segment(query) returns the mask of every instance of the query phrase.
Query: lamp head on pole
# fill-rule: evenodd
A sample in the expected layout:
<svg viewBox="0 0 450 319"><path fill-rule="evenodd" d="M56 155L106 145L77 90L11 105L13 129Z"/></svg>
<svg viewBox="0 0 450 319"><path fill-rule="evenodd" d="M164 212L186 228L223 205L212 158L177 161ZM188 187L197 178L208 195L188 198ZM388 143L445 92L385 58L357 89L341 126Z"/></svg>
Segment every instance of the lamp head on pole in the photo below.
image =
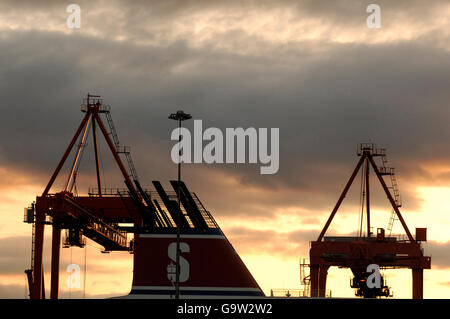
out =
<svg viewBox="0 0 450 319"><path fill-rule="evenodd" d="M178 121L182 121L187 120L192 118L191 114L184 113L184 111L180 110L176 112L178 113L174 113L170 114L168 118L174 120Z"/></svg>

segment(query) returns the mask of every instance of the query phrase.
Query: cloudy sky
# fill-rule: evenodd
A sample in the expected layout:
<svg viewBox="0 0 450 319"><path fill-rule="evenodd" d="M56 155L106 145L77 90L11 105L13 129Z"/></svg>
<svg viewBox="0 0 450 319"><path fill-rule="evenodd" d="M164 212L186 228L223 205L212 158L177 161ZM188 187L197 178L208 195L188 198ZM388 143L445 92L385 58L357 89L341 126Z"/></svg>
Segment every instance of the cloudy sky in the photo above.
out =
<svg viewBox="0 0 450 319"><path fill-rule="evenodd" d="M142 184L150 186L152 180L161 180L165 185L176 176L176 166L170 159L172 122L167 119L169 113L182 109L203 121L203 127L232 128L280 128L280 166L277 175L259 175L259 164L184 164L183 179L213 214L265 292L269 293L271 288L299 288L299 259L308 256L309 241L315 239L322 228L357 160L356 145L362 142L373 142L387 149L389 164L395 167L403 202L402 213L412 232L417 227L428 227L427 254L432 256L432 270L425 270L425 298L450 298L450 198L450 125L450 89L450 4L446 1L355 1L229 1L140 1L76 1L81 9L81 28L68 29L66 7L73 1L39 0L0 0L0 91L2 115L0 119L0 297L24 298L26 294L24 270L30 264L31 226L22 223L23 210L43 189L82 117L79 107L87 93L99 94L109 104L121 142L131 146L135 164ZM85 250L75 248L62 250L61 273L61 297L100 297L125 294L130 290L132 274L132 255L119 253L101 254L98 247L91 241ZM359 178L330 227L329 234L356 234L359 203ZM74 262L86 267L86 289L71 291L64 287L65 267ZM349 270L331 269L328 284L334 296L352 296ZM411 298L410 270L385 272L396 297ZM374 227L387 227L391 211L378 186L374 185L373 210ZM80 170L78 189L83 194L94 184L93 152L87 149ZM107 187L123 187L118 171L105 151L102 160ZM366 7L375 2L381 7L381 28L368 28ZM61 190L61 181L57 181L53 191ZM48 271L49 251L47 246L45 261ZM399 225L394 225L394 232L401 232ZM185 125L192 130L192 121Z"/></svg>

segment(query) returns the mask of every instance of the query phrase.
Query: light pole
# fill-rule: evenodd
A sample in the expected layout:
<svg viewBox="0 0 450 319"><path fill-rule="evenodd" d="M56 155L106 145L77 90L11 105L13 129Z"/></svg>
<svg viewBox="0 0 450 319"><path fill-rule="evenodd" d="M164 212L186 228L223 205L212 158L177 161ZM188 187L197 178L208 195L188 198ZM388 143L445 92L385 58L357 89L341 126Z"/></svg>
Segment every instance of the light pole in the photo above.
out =
<svg viewBox="0 0 450 319"><path fill-rule="evenodd" d="M179 299L180 295L179 283L180 271L179 258L180 260L180 218L181 210L180 199L180 195L181 165L181 144L180 146L181 138L181 122L192 118L192 116L183 112L184 111L180 110L176 112L178 113L173 113L169 115L169 119L175 120L179 122L179 143L180 149L179 149L178 172L178 181L177 194L178 210L176 218L176 227L177 231L176 235L176 277L175 284L176 296L175 294L176 299Z"/></svg>

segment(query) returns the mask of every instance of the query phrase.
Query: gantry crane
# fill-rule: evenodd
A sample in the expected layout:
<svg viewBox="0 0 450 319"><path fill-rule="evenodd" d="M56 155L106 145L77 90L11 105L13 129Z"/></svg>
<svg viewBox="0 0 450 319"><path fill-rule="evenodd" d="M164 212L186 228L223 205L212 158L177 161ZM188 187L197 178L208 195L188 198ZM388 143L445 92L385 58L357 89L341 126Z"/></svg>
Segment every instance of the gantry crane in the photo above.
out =
<svg viewBox="0 0 450 319"><path fill-rule="evenodd" d="M380 287L370 288L367 284L368 275L367 267L372 264L378 265L382 269L388 269L407 268L412 269L412 298L417 299L423 299L423 269L431 269L431 258L424 255L421 242L426 241L426 228L416 228L415 239L409 230L399 210L402 205L393 168L386 167L386 152L384 148L378 148L372 143L363 143L358 146L357 154L360 158L353 172L319 236L316 241L311 242L310 255L310 281L312 297L325 297L327 275L329 267L336 266L343 268L350 268L354 276L350 286L356 290L355 294L362 297L371 298L391 295L389 289L382 277ZM366 236L363 236L363 209L360 218L360 227L358 236L352 237L325 237L326 232L360 169L362 169L362 191L364 196L362 204L366 212ZM408 238L386 236L384 228L378 228L376 235L371 232L370 215L370 197L369 176L371 166L388 199L395 215L391 220L388 228L392 229L393 220L399 220ZM392 186L388 186L383 176L390 176ZM378 166L374 157L381 157L382 165Z"/></svg>
<svg viewBox="0 0 450 319"><path fill-rule="evenodd" d="M163 216L157 209L147 193L143 190L138 180L131 157L129 147L121 147L110 114L110 107L104 104L100 96L88 94L80 110L85 114L78 128L50 179L41 196L37 196L36 201L26 211L25 221L33 224L32 257L31 269L26 269L30 290L30 297L37 299L45 298L43 262L43 253L44 231L45 225L52 225L51 272L51 298L58 298L60 245L62 228L68 230L67 245L80 247L84 245L83 236L91 239L104 247L105 251L128 251L132 249L127 239L127 232L133 232L137 229L168 226L169 221L163 221ZM95 153L95 160L97 183L97 189L88 196L76 196L73 192L81 156L90 127L92 130L93 142ZM100 168L97 129L101 132L123 177L127 189L123 191L117 191L113 194L106 194L102 186ZM55 193L49 193L52 186L75 145L78 139L79 142L75 149L75 155L63 190ZM133 223L133 227L126 229L120 227L118 223ZM128 170L121 159L120 154L124 154L128 165ZM109 132L102 120L101 115L105 115L109 128Z"/></svg>

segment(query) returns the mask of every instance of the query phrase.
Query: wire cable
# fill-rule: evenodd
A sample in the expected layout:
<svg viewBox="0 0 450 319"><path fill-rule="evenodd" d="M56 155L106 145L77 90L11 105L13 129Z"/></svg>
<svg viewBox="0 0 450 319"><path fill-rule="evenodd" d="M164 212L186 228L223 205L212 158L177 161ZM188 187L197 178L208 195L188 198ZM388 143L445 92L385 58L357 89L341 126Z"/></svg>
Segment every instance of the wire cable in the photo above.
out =
<svg viewBox="0 0 450 319"><path fill-rule="evenodd" d="M85 139L84 143L80 138L80 143L82 143L79 160L77 161L76 166L74 172L74 177L71 185L69 190L71 193L74 186L76 187L76 176L78 175L78 171L80 167L83 157L85 149L88 144L88 140L90 132L90 128L91 122L88 123L88 125Z"/></svg>
<svg viewBox="0 0 450 319"><path fill-rule="evenodd" d="M356 237L360 237L360 231L361 215L362 215L360 211L358 211L358 221L356 229ZM362 193L363 177L364 174L363 173L361 169L361 175L360 198L360 206L358 207L362 207L363 203Z"/></svg>
<svg viewBox="0 0 450 319"><path fill-rule="evenodd" d="M85 245L84 248L85 252L84 259L84 275L83 292L83 299L86 299L86 286L87 268L87 245Z"/></svg>

